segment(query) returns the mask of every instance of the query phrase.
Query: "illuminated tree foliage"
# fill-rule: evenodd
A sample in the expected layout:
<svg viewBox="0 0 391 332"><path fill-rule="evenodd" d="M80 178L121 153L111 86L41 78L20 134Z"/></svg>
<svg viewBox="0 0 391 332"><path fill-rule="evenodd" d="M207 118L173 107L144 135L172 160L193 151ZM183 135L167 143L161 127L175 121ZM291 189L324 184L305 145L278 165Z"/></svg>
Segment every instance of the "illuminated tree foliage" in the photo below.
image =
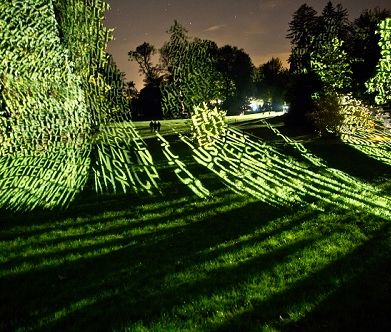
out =
<svg viewBox="0 0 391 332"><path fill-rule="evenodd" d="M379 24L379 33L381 37L379 44L381 48L381 58L376 68L377 71L375 76L367 82L367 87L369 92L377 93L375 100L377 104L385 104L391 101L391 18L387 18Z"/></svg>
<svg viewBox="0 0 391 332"><path fill-rule="evenodd" d="M351 85L351 61L347 53L344 49L345 41L347 37L349 25L347 10L343 8L340 3L335 8L330 0L323 9L322 14L319 18L319 25L317 34L313 37L313 41L315 49L311 52L310 59L310 64L311 68L319 77L323 85L322 90L328 93L333 92L339 92L350 91Z"/></svg>
<svg viewBox="0 0 391 332"><path fill-rule="evenodd" d="M131 85L133 82L125 83L125 74L119 70L111 55L110 55L107 63L102 73L104 78L107 83L108 87L105 91L106 102L105 106L106 110L105 122L113 122L130 121L132 117L131 114L131 110L130 101L131 97L130 95L132 87Z"/></svg>
<svg viewBox="0 0 391 332"><path fill-rule="evenodd" d="M62 44L55 19L53 6L45 1L9 1L1 3L0 12L1 32L0 64L3 106L3 115L0 119L3 139L5 143L0 146L2 155L33 150L41 150L57 142L65 140L77 140L88 133L91 119L84 93L81 87L82 78L76 74L69 50Z"/></svg>
<svg viewBox="0 0 391 332"><path fill-rule="evenodd" d="M355 135L360 133L372 131L375 127L375 121L370 110L361 102L353 97L349 94L340 94L333 92L320 95L315 102L316 110L308 115L312 122L319 132L320 134L331 133L346 137L346 135Z"/></svg>
<svg viewBox="0 0 391 332"><path fill-rule="evenodd" d="M345 42L348 37L349 33L350 23L348 19L348 11L339 4L338 3L335 7L331 1L329 1L324 8L322 12L318 22L319 26L315 40L318 47L324 43L328 43L336 38Z"/></svg>
<svg viewBox="0 0 391 332"><path fill-rule="evenodd" d="M110 37L110 32L102 25L103 13L108 7L102 0L57 0L53 1L35 0L7 0L0 3L0 168L0 206L20 210L38 207L49 208L68 205L83 188L89 176L91 160L91 151L94 135L102 124L118 119L118 115L123 113L127 106L126 98L122 98L119 93L122 89L121 76L114 63L110 61L105 51L106 45ZM106 166L99 162L94 164L96 174Z"/></svg>
<svg viewBox="0 0 391 332"><path fill-rule="evenodd" d="M59 205L66 205L81 189L87 178L89 146L85 144L90 132L91 116L85 94L82 88L82 77L77 74L69 51L61 41L53 5L48 1L28 0L26 1L2 1L0 5L0 58L2 113L0 120L0 205L15 208L51 207Z"/></svg>
<svg viewBox="0 0 391 332"><path fill-rule="evenodd" d="M318 51L311 54L311 68L319 77L323 85L323 90L330 92L335 92L348 91L351 86L351 65L347 53L342 49L343 42L335 37L328 42L323 44Z"/></svg>
<svg viewBox="0 0 391 332"><path fill-rule="evenodd" d="M103 25L104 12L110 7L102 0L92 0L88 1L80 0L53 0L55 12L62 43L69 51L71 61L74 63L75 71L82 79L82 87L85 92L87 102L89 110L92 116L94 129L98 129L99 125L104 122L109 121L111 111L107 102L107 97L106 92L110 91L110 79L106 74L112 70L113 64L109 62L109 58L106 52L107 43L111 38L111 31Z"/></svg>
<svg viewBox="0 0 391 332"><path fill-rule="evenodd" d="M354 96L371 104L375 103L374 99L375 95L372 93L368 93L367 88L365 84L369 79L375 75L377 65L381 57L381 49L379 43L380 39L380 35L376 33L379 23L388 17L391 17L391 10L375 8L374 10L368 9L363 11L358 18L354 20L351 29L351 38L347 41L348 51L353 60L352 66L353 74L353 90Z"/></svg>
<svg viewBox="0 0 391 332"><path fill-rule="evenodd" d="M369 109L356 99L346 92L351 89L351 76L352 72L351 67L351 62L347 54L342 47L343 42L334 37L329 43L324 44L319 53L313 53L311 60L311 65L314 71L319 77L322 83L322 89L311 96L315 103L315 110L308 115L314 125L321 134L328 132L340 135L348 133L352 134L359 130L369 130L374 128L374 123Z"/></svg>
<svg viewBox="0 0 391 332"><path fill-rule="evenodd" d="M314 96L318 98L323 93L321 89L328 89L327 93L336 89L350 91L347 84L350 76L350 66L344 45L349 33L348 11L339 4L335 6L329 0L319 17L313 8L305 4L300 7L294 14L289 26L289 32L287 36L291 41L292 51L289 60L290 64L291 82L287 96L291 105L288 117L289 122L296 123L308 123L308 114L319 108L313 101ZM337 72L336 82L333 82L333 76ZM343 67L339 68L342 63Z"/></svg>
<svg viewBox="0 0 391 332"><path fill-rule="evenodd" d="M186 118L190 117L194 106L209 101L223 98L223 80L221 75L216 69L215 65L217 48L216 44L210 41L197 39L189 40L186 34L186 30L176 21L169 31L170 35L170 39L163 47L161 51L162 61L168 73L168 80L161 85L162 101L162 107L165 118Z"/></svg>
<svg viewBox="0 0 391 332"><path fill-rule="evenodd" d="M317 12L311 7L304 3L294 14L292 20L289 24L289 28L287 37L291 40L292 50L289 58L291 74L305 74L311 71L311 66L312 54L317 53L321 53L323 45L331 43L336 38L339 40L345 41L347 37L349 29L348 12L339 4L334 6L330 0L324 8L321 15L317 17Z"/></svg>

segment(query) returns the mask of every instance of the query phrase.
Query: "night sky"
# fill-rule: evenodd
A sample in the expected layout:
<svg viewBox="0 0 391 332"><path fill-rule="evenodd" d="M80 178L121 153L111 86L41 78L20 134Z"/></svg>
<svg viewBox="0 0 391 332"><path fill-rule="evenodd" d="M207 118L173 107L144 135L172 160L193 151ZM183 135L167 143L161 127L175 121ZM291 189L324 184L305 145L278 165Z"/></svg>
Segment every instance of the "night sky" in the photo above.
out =
<svg viewBox="0 0 391 332"><path fill-rule="evenodd" d="M290 50L289 40L286 39L287 29L293 13L305 2L320 13L329 0L185 0L105 0L111 5L111 10L106 13L106 25L115 29L114 35L115 40L109 43L108 50L113 56L120 69L127 74L127 79L135 81L138 88L142 87L142 77L138 76L138 64L128 61L127 53L145 41L152 44L159 49L168 38L167 30L176 18L188 31L190 36L213 40L220 46L228 44L242 48L251 56L253 63L257 66L267 61L272 57L279 57L286 63ZM379 7L391 9L391 0L342 0L333 2L334 4L341 3L349 12L351 19L357 18L363 9Z"/></svg>

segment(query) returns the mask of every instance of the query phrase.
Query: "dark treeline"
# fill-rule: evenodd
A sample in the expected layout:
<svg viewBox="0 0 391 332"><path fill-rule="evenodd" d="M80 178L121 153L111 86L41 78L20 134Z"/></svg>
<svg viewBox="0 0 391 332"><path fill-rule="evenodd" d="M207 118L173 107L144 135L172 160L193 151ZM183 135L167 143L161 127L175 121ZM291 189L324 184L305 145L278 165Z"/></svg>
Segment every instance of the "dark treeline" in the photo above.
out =
<svg viewBox="0 0 391 332"><path fill-rule="evenodd" d="M317 110L318 105L328 98L334 98L336 93L345 94L350 92L354 97L373 106L376 94L367 92L366 82L375 75L376 67L381 56L381 52L379 44L380 36L376 33L379 23L386 18L391 16L391 10L382 10L378 8L364 10L358 18L351 22L348 17L348 11L340 4L334 5L330 0L324 8L320 15L310 6L303 4L293 15L287 36L291 42L291 54L289 58L290 67L289 74L289 85L287 97L290 106L289 123L307 123L311 117L305 116Z"/></svg>
<svg viewBox="0 0 391 332"><path fill-rule="evenodd" d="M380 22L391 15L390 10L376 8L364 10L358 18L350 22L347 10L340 4L334 5L330 0L319 15L312 7L302 4L293 14L287 35L291 43L291 53L288 61L291 68L284 68L280 59L273 58L258 67L254 66L249 55L242 49L229 45L218 47L215 42L190 37L185 29L177 21L168 31L168 40L159 51L152 45L145 42L129 52L129 60L137 62L145 84L141 91L136 90L133 82L127 83L127 95L131 102L133 120L139 120L189 117L191 105L197 101L218 99L221 108L229 115L239 114L249 108L251 98L264 100L264 109L280 110L285 102L291 106L286 121L291 124L309 125L313 123L312 113L340 94L351 93L353 97L373 105L376 94L368 92L366 82L375 75L381 54L379 44L380 36L376 32ZM159 54L159 62L155 65L151 59L155 54ZM175 109L172 113L169 108Z"/></svg>
<svg viewBox="0 0 391 332"><path fill-rule="evenodd" d="M268 108L281 109L284 102L288 80L288 70L284 68L280 59L274 58L259 67L255 67L250 57L245 51L229 44L219 48L215 42L196 38L191 38L188 33L176 20L168 32L169 39L159 51L149 43L145 42L129 52L129 59L136 62L139 66L139 72L143 76L145 85L139 92L135 90L134 82L128 82L128 95L131 99L133 120L139 120L160 119L178 117L188 117L190 112L178 112L174 115L164 111L165 107L162 103L163 99L162 92L169 90L170 86L186 99L185 92L195 95L187 97L194 99L218 101L227 115L238 115L249 109L250 98L259 98L266 101ZM152 58L157 52L159 56L159 63L154 65ZM201 52L206 56L204 60L197 52ZM195 89L194 86L204 86L204 89ZM210 96L210 99L205 99L206 90ZM177 95L178 104L183 103ZM185 87L192 84L193 88ZM188 67L192 67L191 73ZM182 56L177 55L182 52Z"/></svg>

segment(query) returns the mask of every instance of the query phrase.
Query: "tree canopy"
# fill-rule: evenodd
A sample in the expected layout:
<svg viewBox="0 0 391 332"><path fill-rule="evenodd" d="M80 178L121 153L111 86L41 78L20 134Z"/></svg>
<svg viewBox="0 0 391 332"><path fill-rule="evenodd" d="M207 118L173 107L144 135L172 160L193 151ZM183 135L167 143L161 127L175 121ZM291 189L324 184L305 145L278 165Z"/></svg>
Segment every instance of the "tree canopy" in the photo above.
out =
<svg viewBox="0 0 391 332"><path fill-rule="evenodd" d="M173 26L169 30L169 41L164 44L161 52L168 78L161 85L163 115L167 118L189 118L193 110L193 107L213 100L224 99L223 94L223 79L221 74L216 68L216 63L217 45L213 42L196 38L191 40L186 34L186 30L179 23L175 21Z"/></svg>
<svg viewBox="0 0 391 332"><path fill-rule="evenodd" d="M224 80L224 94L226 98L223 107L227 110L227 114L230 115L239 114L243 108L248 102L249 97L254 93L254 84L253 82L254 66L249 55L242 49L228 45L226 45L218 49L217 54L217 68L222 75Z"/></svg>

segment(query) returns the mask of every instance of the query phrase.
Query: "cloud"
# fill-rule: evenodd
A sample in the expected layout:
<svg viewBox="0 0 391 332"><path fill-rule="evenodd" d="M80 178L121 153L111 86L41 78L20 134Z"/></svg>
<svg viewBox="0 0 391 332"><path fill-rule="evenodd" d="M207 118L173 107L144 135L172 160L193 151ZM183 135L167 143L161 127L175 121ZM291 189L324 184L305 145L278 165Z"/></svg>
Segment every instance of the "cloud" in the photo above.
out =
<svg viewBox="0 0 391 332"><path fill-rule="evenodd" d="M223 29L227 26L224 24L222 25L215 25L211 26L204 30L206 32L215 32Z"/></svg>

